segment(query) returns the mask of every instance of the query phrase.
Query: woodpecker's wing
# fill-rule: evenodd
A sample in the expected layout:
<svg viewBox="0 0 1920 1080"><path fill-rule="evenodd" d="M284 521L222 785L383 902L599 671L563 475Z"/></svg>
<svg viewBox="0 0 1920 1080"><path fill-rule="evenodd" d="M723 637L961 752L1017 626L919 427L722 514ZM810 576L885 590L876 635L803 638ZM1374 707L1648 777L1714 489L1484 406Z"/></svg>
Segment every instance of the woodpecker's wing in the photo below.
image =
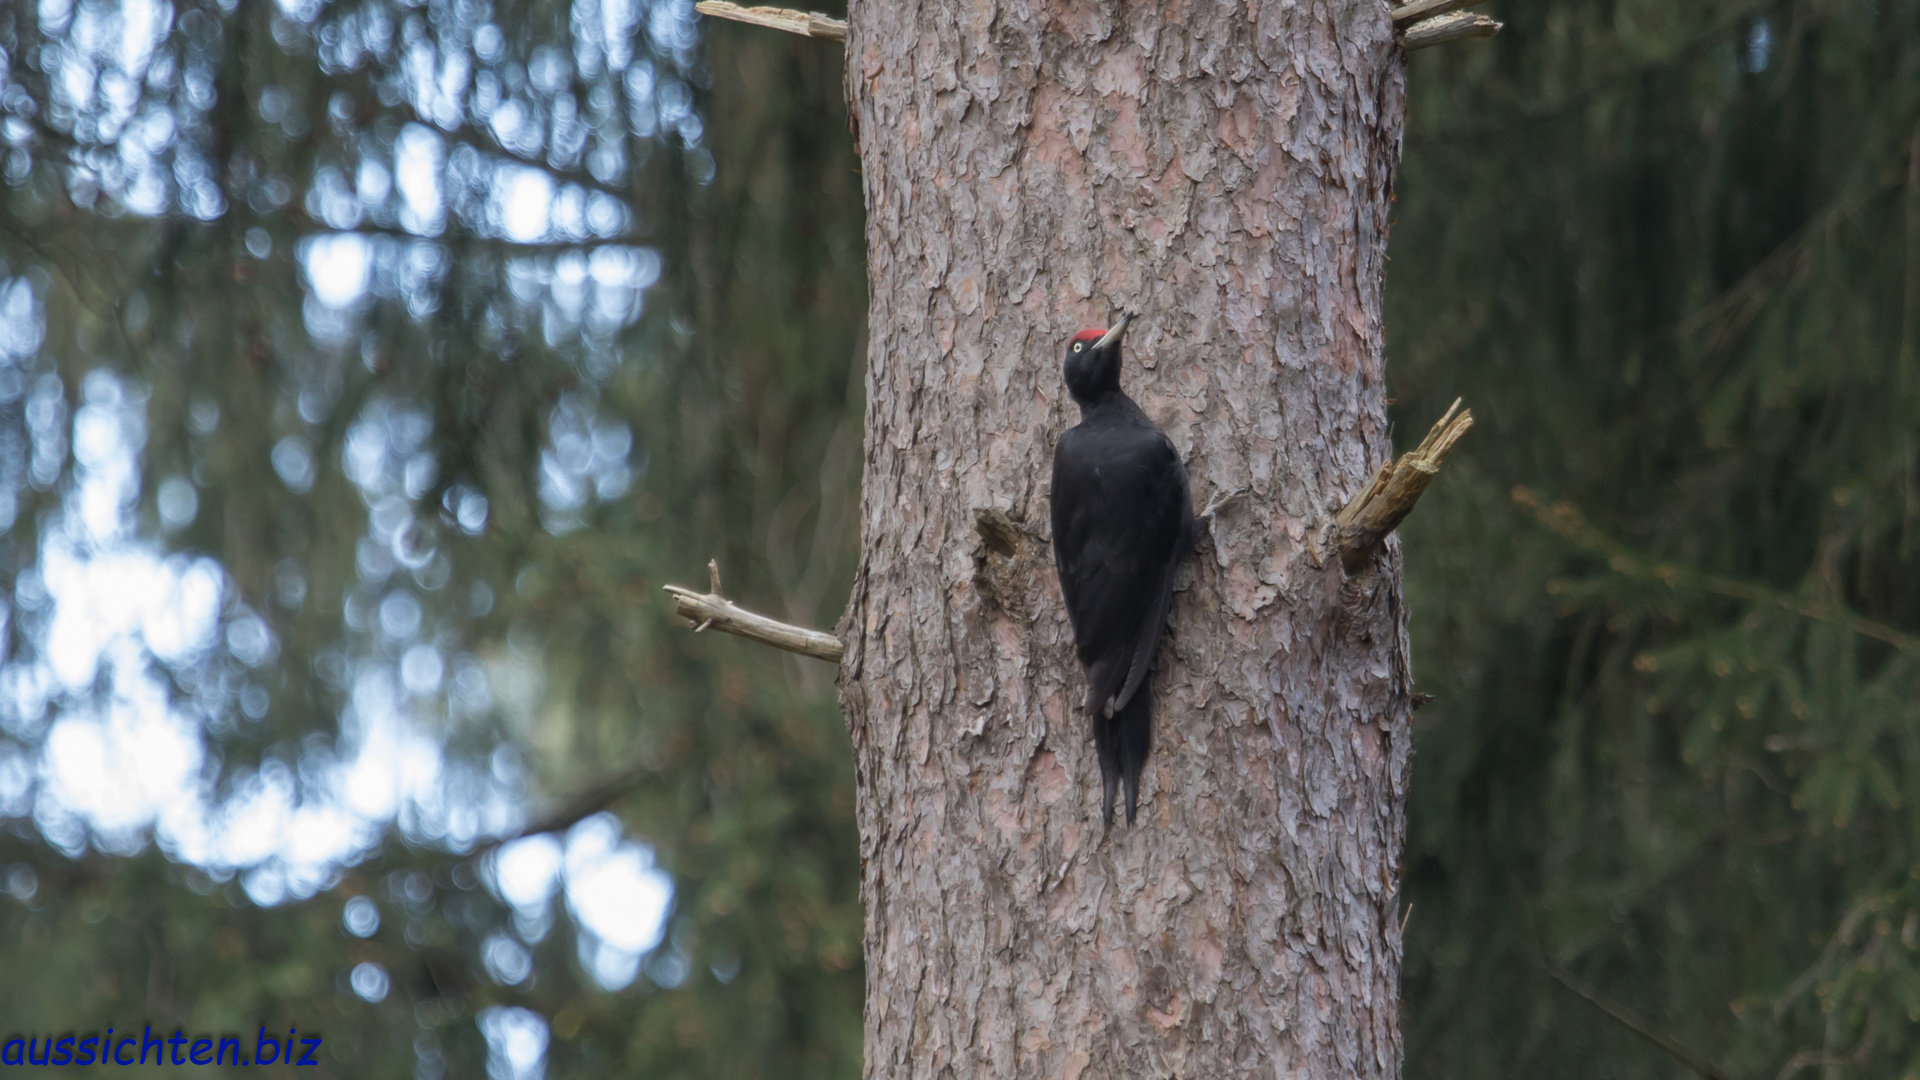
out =
<svg viewBox="0 0 1920 1080"><path fill-rule="evenodd" d="M1191 505L1184 468L1169 440L1148 424L1090 430L1083 424L1065 433L1056 448L1052 498L1053 537L1057 570L1075 634L1078 657L1089 670L1089 708L1106 712L1123 707L1146 677L1170 601L1174 571L1191 542Z"/></svg>
<svg viewBox="0 0 1920 1080"><path fill-rule="evenodd" d="M1150 581L1143 590L1144 617L1139 623L1127 665L1125 682L1115 693L1110 708L1116 712L1125 707L1150 672L1155 648L1164 629L1171 602L1175 571L1192 544L1193 521L1188 480L1184 466L1170 440L1156 430L1160 446L1151 456L1147 470L1154 480L1145 488L1139 512L1146 519L1151 549L1161 552Z"/></svg>
<svg viewBox="0 0 1920 1080"><path fill-rule="evenodd" d="M1159 436L1165 452L1153 470L1158 480L1147 493L1142 512L1152 520L1151 528L1156 548L1164 541L1163 553L1144 597L1151 602L1138 629L1124 684L1115 694L1110 708L1116 712L1125 707L1150 672L1155 648L1165 626L1173 591L1175 571L1192 545L1194 523L1187 475L1175 449L1163 433Z"/></svg>

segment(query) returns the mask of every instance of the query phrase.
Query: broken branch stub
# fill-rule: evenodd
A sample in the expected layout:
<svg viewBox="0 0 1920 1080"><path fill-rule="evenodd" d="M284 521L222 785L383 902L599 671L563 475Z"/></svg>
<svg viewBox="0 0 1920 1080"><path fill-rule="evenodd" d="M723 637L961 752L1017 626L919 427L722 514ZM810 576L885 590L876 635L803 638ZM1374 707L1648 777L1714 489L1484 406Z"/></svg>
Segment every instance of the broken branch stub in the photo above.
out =
<svg viewBox="0 0 1920 1080"><path fill-rule="evenodd" d="M1406 28L1401 38L1402 46L1409 51L1468 38L1489 37L1498 32L1504 24L1485 15L1458 11L1414 22Z"/></svg>
<svg viewBox="0 0 1920 1080"><path fill-rule="evenodd" d="M995 554L1010 558L1016 555L1022 534L1022 527L1002 510L990 507L974 509L976 530L987 550Z"/></svg>
<svg viewBox="0 0 1920 1080"><path fill-rule="evenodd" d="M1458 398L1415 449L1382 467L1367 488L1352 500L1336 515L1336 543L1345 569L1349 574L1358 572L1381 543L1411 511L1457 441L1473 426L1473 418Z"/></svg>
<svg viewBox="0 0 1920 1080"><path fill-rule="evenodd" d="M694 8L701 14L783 31L804 36L845 42L847 33L847 22L820 13L762 6L746 7L723 0L701 0Z"/></svg>
<svg viewBox="0 0 1920 1080"><path fill-rule="evenodd" d="M709 561L710 592L703 594L679 586L667 585L662 588L673 596L676 614L688 620L695 633L711 628L760 642L779 649L838 664L844 653L844 645L832 634L791 625L740 608L720 595L719 575L716 561Z"/></svg>
<svg viewBox="0 0 1920 1080"><path fill-rule="evenodd" d="M1486 0L1413 0L1391 10L1391 19L1396 27L1400 28L1417 21L1446 14L1486 2Z"/></svg>

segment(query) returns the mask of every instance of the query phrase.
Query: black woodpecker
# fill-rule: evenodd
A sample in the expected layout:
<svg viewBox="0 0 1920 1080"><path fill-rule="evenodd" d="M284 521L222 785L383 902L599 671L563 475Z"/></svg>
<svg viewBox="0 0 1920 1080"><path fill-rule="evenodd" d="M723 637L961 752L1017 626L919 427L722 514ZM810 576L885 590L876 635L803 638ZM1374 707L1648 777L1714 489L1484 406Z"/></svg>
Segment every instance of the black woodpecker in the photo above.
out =
<svg viewBox="0 0 1920 1080"><path fill-rule="evenodd" d="M1152 740L1150 670L1170 606L1175 569L1193 544L1194 522L1186 470L1172 443L1120 388L1121 342L1134 316L1127 314L1110 330L1084 330L1070 340L1064 362L1064 382L1081 411L1081 422L1062 434L1055 447L1051 495L1052 538L1057 572L1089 686L1086 701L1103 778L1102 821L1111 826L1116 788L1124 782L1127 824L1135 822L1139 780Z"/></svg>

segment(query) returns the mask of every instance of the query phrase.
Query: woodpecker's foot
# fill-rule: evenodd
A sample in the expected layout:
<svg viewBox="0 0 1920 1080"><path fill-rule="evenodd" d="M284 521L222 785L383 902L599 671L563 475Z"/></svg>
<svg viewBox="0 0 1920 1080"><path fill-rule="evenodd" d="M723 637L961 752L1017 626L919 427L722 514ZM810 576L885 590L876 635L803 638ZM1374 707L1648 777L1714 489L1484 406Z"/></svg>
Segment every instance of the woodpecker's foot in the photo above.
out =
<svg viewBox="0 0 1920 1080"><path fill-rule="evenodd" d="M1217 492L1197 517L1204 522L1207 534L1212 538L1215 522L1219 513L1248 494L1248 488L1241 487L1225 493Z"/></svg>

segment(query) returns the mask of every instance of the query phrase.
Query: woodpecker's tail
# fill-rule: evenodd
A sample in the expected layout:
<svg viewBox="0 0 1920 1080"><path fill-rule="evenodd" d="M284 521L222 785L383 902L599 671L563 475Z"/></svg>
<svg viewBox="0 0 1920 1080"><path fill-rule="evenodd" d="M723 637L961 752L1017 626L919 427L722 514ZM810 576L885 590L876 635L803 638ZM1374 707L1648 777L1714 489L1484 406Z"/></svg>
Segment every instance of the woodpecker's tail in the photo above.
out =
<svg viewBox="0 0 1920 1080"><path fill-rule="evenodd" d="M1108 826L1112 825L1115 799L1118 790L1124 787L1127 825L1135 824L1139 781L1150 748L1152 723L1150 686L1143 683L1124 707L1109 717L1093 716L1094 737L1103 779L1102 821Z"/></svg>

